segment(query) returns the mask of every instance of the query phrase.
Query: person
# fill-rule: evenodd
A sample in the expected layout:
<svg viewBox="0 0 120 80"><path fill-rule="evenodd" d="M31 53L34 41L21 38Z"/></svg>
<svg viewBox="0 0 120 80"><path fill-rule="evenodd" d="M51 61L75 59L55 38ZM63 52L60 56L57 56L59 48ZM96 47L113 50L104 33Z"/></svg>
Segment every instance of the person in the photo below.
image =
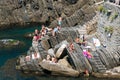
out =
<svg viewBox="0 0 120 80"><path fill-rule="evenodd" d="M74 44L71 42L69 46L70 50L71 53L75 48L74 49Z"/></svg>
<svg viewBox="0 0 120 80"><path fill-rule="evenodd" d="M36 59L40 58L40 54L36 52L33 54L32 55L32 59Z"/></svg>
<svg viewBox="0 0 120 80"><path fill-rule="evenodd" d="M59 17L58 20L58 24L61 28L62 21L62 17Z"/></svg>
<svg viewBox="0 0 120 80"><path fill-rule="evenodd" d="M37 41L37 35L36 33L33 37L33 41Z"/></svg>
<svg viewBox="0 0 120 80"><path fill-rule="evenodd" d="M82 44L84 46L86 46L86 41L83 41Z"/></svg>
<svg viewBox="0 0 120 80"><path fill-rule="evenodd" d="M33 41L38 41L40 38L40 36L36 34L33 36Z"/></svg>
<svg viewBox="0 0 120 80"><path fill-rule="evenodd" d="M51 62L51 57L48 53L45 60L44 58L42 61L47 61Z"/></svg>
<svg viewBox="0 0 120 80"><path fill-rule="evenodd" d="M90 52L91 51L83 50L83 55L89 59L93 57L92 56Z"/></svg>
<svg viewBox="0 0 120 80"><path fill-rule="evenodd" d="M43 24L41 30L45 29L45 26Z"/></svg>
<svg viewBox="0 0 120 80"><path fill-rule="evenodd" d="M37 34L38 36L39 32L38 29L35 29L34 35L35 34Z"/></svg>
<svg viewBox="0 0 120 80"><path fill-rule="evenodd" d="M26 61L30 61L30 56L26 56L25 59Z"/></svg>
<svg viewBox="0 0 120 80"><path fill-rule="evenodd" d="M52 30L52 28L45 27L46 31L47 32L51 32Z"/></svg>
<svg viewBox="0 0 120 80"><path fill-rule="evenodd" d="M37 57L37 53L35 51L34 55L35 59Z"/></svg>
<svg viewBox="0 0 120 80"><path fill-rule="evenodd" d="M46 60L48 61L52 60L51 59L50 55L47 55Z"/></svg>
<svg viewBox="0 0 120 80"><path fill-rule="evenodd" d="M52 57L52 61L53 63L57 63L57 59L54 57Z"/></svg>
<svg viewBox="0 0 120 80"><path fill-rule="evenodd" d="M98 48L101 46L100 40L96 38L92 38L93 40L94 45L97 49Z"/></svg>
<svg viewBox="0 0 120 80"><path fill-rule="evenodd" d="M88 60L89 59L93 57L88 48L87 55Z"/></svg>
<svg viewBox="0 0 120 80"><path fill-rule="evenodd" d="M80 36L81 41L80 41L83 46L87 45L86 44L86 42L84 34Z"/></svg>
<svg viewBox="0 0 120 80"><path fill-rule="evenodd" d="M53 29L52 36L55 36L55 33L58 32L59 32L60 28L58 25L57 27Z"/></svg>
<svg viewBox="0 0 120 80"><path fill-rule="evenodd" d="M87 50L83 50L83 54L86 58L87 56Z"/></svg>
<svg viewBox="0 0 120 80"><path fill-rule="evenodd" d="M85 42L86 41L84 33L82 37L83 42Z"/></svg>
<svg viewBox="0 0 120 80"><path fill-rule="evenodd" d="M76 43L81 46L80 38L78 36L75 40Z"/></svg>
<svg viewBox="0 0 120 80"><path fill-rule="evenodd" d="M54 29L46 27L43 25L42 24L42 29L40 31L42 35L43 36L47 34L47 33L52 31Z"/></svg>
<svg viewBox="0 0 120 80"><path fill-rule="evenodd" d="M85 70L84 74L85 72L84 76L88 77L89 76L89 72L86 68Z"/></svg>
<svg viewBox="0 0 120 80"><path fill-rule="evenodd" d="M42 36L45 36L46 34L46 30L44 28L41 32Z"/></svg>

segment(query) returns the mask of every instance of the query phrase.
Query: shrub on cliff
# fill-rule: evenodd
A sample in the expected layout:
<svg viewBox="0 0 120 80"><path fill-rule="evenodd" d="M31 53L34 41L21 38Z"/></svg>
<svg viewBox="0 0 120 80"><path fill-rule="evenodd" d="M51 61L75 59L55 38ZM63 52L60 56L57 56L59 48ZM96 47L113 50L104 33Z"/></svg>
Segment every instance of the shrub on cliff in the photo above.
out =
<svg viewBox="0 0 120 80"><path fill-rule="evenodd" d="M98 5L98 11L102 12L103 8L104 7L100 5L99 7Z"/></svg>
<svg viewBox="0 0 120 80"><path fill-rule="evenodd" d="M112 34L114 29L113 28L112 26L108 26L104 27L105 32L110 33Z"/></svg>
<svg viewBox="0 0 120 80"><path fill-rule="evenodd" d="M118 12L115 12L114 14L110 16L110 20L111 22L118 17Z"/></svg>
<svg viewBox="0 0 120 80"><path fill-rule="evenodd" d="M107 11L107 9L105 9L101 4L99 7L98 5L98 11L102 13L103 11L104 15Z"/></svg>

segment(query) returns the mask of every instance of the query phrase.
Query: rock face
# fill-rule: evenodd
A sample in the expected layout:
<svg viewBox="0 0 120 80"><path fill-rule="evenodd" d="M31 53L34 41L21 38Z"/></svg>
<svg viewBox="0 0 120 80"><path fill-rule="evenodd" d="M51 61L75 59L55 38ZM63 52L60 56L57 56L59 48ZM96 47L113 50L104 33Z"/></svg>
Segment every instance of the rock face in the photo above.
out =
<svg viewBox="0 0 120 80"><path fill-rule="evenodd" d="M78 24L84 23L86 21L90 20L95 14L95 7L93 6L94 4L94 0L62 0L13 0L1 0L0 3L0 28L2 29L10 27L10 26L7 25L12 25L14 28L14 24L18 24L23 25L26 23L33 22L49 23L52 22L51 26L54 27L56 24L56 19L61 15L63 18L63 25L64 27L77 25Z"/></svg>
<svg viewBox="0 0 120 80"><path fill-rule="evenodd" d="M38 62L42 67L44 69L46 69L52 73L52 71L59 74L63 74L65 75L72 76L68 69L65 67L68 66L70 64L72 66L73 70L69 69L74 73L71 73L74 75L78 73L84 72L87 70L90 72L100 73L94 75L98 75L102 77L103 75L106 76L106 74L104 75L108 69L112 69L112 68L120 65L120 32L119 34L120 29L119 24L120 26L120 13L119 6L114 5L109 3L110 2L105 2L102 6L102 11L98 12L97 13L97 21L96 18L94 18L90 21L86 22L87 23L83 25L79 25L72 27L68 28L70 27L61 28L60 32L56 33L56 35L54 36L49 35L49 37L47 37L47 40L49 45L48 47L55 49L54 53L57 55L55 55L62 63L61 59L67 55L69 64L68 65L62 65L62 64L58 66L57 63L51 64L51 65L47 63L46 65L45 63L40 61ZM40 59L45 59L45 56L48 54L44 51L48 50L43 46L42 48L41 44L47 46L47 44L38 42L38 45L36 46L32 46L35 51L39 53L40 53L41 57ZM86 38L86 43L84 46L83 44L79 45L76 42L75 44L75 39L79 36L83 35L84 34ZM71 49L69 45L72 41L73 43L74 48L71 52ZM89 49L90 47L90 51L89 55L87 52L85 55L84 51L87 49L85 48ZM63 45L64 40L68 41L67 42L66 46ZM27 71L28 69L29 71L28 63L27 65L25 61L25 65L23 65L27 67ZM115 71L117 71L119 75L119 68L117 70L115 69L112 70ZM95 42L98 41L99 41L99 46L96 46L98 42ZM110 10L112 14L108 15L108 14ZM71 21L69 24L73 24L75 23ZM38 69L42 70L38 65L37 63ZM33 52L30 52L30 54L33 54L34 50ZM64 68L67 70L64 71L63 69ZM78 71L79 72L74 71L74 69ZM63 60L65 63L67 62ZM95 29L95 30L92 29L96 28ZM36 66L35 63L34 66ZM64 66L63 68L62 68L62 66ZM62 71L62 72L59 71L63 70ZM93 39L96 39L96 41L95 40ZM19 66L22 67L24 66ZM55 69L52 68L54 67ZM26 70L26 69L22 69L25 70ZM19 65L21 65L20 63ZM24 61L24 58L23 59Z"/></svg>
<svg viewBox="0 0 120 80"><path fill-rule="evenodd" d="M20 46L24 46L25 44L24 43L19 41L20 40L8 39L3 39L1 40L0 41L0 48L11 48L19 46L20 48Z"/></svg>
<svg viewBox="0 0 120 80"><path fill-rule="evenodd" d="M79 74L79 72L73 69L66 66L62 65L58 63L54 63L45 61L43 61L40 63L41 67L42 67L47 70L52 71L52 76L54 72L54 76L56 72L57 73L56 76L57 74L66 76L70 76L74 77L72 76L77 77Z"/></svg>

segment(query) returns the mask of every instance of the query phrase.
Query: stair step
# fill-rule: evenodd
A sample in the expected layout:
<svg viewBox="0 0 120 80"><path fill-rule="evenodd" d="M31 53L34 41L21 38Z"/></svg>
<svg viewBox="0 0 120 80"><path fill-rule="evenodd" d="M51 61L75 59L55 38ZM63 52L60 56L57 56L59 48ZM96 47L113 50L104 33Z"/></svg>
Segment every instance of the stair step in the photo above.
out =
<svg viewBox="0 0 120 80"><path fill-rule="evenodd" d="M98 62L102 62L101 61L100 59L94 59L94 61Z"/></svg>
<svg viewBox="0 0 120 80"><path fill-rule="evenodd" d="M98 67L106 67L103 65L95 65Z"/></svg>
<svg viewBox="0 0 120 80"><path fill-rule="evenodd" d="M97 68L100 70L106 70L106 68Z"/></svg>

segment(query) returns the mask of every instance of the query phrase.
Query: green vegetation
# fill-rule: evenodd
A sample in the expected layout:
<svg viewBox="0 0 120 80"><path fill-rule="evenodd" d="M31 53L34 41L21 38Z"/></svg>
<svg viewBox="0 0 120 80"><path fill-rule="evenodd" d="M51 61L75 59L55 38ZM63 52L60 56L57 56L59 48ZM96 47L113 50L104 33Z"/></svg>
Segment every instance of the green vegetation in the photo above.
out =
<svg viewBox="0 0 120 80"><path fill-rule="evenodd" d="M115 12L114 14L110 16L110 20L111 22L118 17L118 12Z"/></svg>
<svg viewBox="0 0 120 80"><path fill-rule="evenodd" d="M112 34L114 29L113 28L112 26L106 26L108 27L104 27L105 32L110 33Z"/></svg>
<svg viewBox="0 0 120 80"><path fill-rule="evenodd" d="M102 6L101 4L99 7L98 5L98 10L99 12L103 12L104 14L109 11Z"/></svg>
<svg viewBox="0 0 120 80"><path fill-rule="evenodd" d="M14 43L17 43L19 41L15 40L12 40L12 39L8 42L12 44Z"/></svg>
<svg viewBox="0 0 120 80"><path fill-rule="evenodd" d="M102 12L104 7L100 5L99 7L98 5L98 11Z"/></svg>

